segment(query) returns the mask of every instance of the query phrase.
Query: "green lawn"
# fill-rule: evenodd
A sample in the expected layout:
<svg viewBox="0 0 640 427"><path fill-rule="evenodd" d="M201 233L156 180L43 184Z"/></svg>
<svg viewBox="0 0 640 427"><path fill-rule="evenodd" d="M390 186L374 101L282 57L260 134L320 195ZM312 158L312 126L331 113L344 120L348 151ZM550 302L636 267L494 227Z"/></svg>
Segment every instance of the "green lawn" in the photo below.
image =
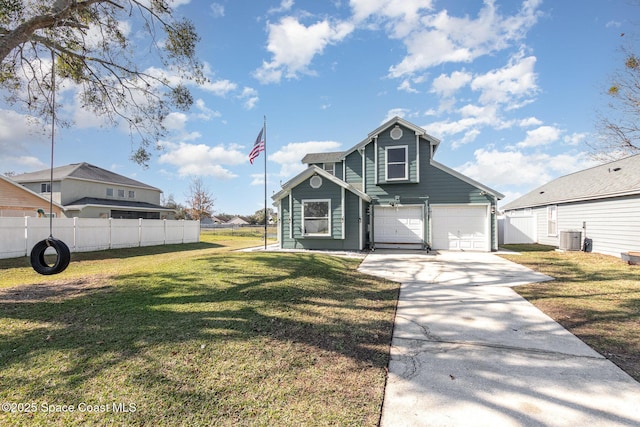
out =
<svg viewBox="0 0 640 427"><path fill-rule="evenodd" d="M604 356L619 366L640 382L640 306L640 266L630 266L619 258L600 254L579 252L556 252L554 248L537 245L506 245L506 248L520 251L521 255L505 255L504 257L556 278L554 281L513 288L520 294Z"/></svg>
<svg viewBox="0 0 640 427"><path fill-rule="evenodd" d="M313 254L288 253L232 252L236 248L262 245L260 238L203 233L201 243L185 245L73 254L69 269L57 276L39 276L30 269L26 260L0 260L0 402L12 403L22 413L0 412L0 425L350 425L377 425L382 401L398 285L359 274L356 270L360 260Z"/></svg>

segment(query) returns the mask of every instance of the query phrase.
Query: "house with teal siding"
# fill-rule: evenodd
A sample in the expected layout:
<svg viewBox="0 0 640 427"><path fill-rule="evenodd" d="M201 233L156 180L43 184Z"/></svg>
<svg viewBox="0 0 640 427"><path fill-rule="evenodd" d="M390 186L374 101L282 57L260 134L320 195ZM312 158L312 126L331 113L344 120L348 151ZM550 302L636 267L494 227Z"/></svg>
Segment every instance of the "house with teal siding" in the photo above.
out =
<svg viewBox="0 0 640 427"><path fill-rule="evenodd" d="M281 190L272 196L279 213L278 236L280 247L287 249L354 250L392 248L487 251L498 250L496 204L504 195L433 160L440 141L421 128L397 116L368 134L366 138L348 150L340 152L307 154L301 161L309 167L283 185Z"/></svg>

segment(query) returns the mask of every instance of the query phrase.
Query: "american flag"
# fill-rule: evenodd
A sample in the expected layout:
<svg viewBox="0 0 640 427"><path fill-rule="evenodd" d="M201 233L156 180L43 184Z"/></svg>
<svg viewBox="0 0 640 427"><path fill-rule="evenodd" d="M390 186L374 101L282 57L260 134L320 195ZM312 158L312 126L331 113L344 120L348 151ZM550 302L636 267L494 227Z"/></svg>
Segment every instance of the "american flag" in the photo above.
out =
<svg viewBox="0 0 640 427"><path fill-rule="evenodd" d="M254 160L254 159L259 156L260 152L265 151L265 142L263 136L264 126L260 131L251 151L249 155L249 160L252 165Z"/></svg>

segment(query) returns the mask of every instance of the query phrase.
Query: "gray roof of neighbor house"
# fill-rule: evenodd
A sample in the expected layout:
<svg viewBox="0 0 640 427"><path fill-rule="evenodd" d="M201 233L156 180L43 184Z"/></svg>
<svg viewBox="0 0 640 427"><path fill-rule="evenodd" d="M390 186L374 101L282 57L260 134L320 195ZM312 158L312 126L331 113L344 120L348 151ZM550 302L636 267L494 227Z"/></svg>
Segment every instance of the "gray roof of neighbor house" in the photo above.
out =
<svg viewBox="0 0 640 427"><path fill-rule="evenodd" d="M59 181L66 179L74 179L115 184L161 191L157 188L135 180L84 162L53 168L53 181ZM36 182L48 182L50 179L51 169L43 170L14 176L13 180L19 183Z"/></svg>
<svg viewBox="0 0 640 427"><path fill-rule="evenodd" d="M556 179L503 206L502 210L510 210L555 204L631 195L640 193L640 154L608 163L570 174Z"/></svg>
<svg viewBox="0 0 640 427"><path fill-rule="evenodd" d="M117 208L123 208L125 207L135 209L142 209L149 210L147 209L167 211L174 211L176 210L145 202L140 202L124 200L114 200L97 198L85 197L66 205L66 210L73 210L74 208L78 208L89 205L96 206L107 206Z"/></svg>

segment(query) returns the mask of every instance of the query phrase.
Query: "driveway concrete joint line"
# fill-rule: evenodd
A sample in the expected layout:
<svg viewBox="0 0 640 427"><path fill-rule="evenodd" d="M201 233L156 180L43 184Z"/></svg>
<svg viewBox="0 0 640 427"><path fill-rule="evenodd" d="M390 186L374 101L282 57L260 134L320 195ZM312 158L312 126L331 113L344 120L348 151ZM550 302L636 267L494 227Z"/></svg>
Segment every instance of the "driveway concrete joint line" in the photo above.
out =
<svg viewBox="0 0 640 427"><path fill-rule="evenodd" d="M640 384L516 293L513 286L553 279L490 253L444 252L434 255L408 251L381 251L368 254L359 268L361 272L401 282L391 347L391 357L380 423L382 427L402 426L565 426L587 425L591 427L640 426Z"/></svg>

